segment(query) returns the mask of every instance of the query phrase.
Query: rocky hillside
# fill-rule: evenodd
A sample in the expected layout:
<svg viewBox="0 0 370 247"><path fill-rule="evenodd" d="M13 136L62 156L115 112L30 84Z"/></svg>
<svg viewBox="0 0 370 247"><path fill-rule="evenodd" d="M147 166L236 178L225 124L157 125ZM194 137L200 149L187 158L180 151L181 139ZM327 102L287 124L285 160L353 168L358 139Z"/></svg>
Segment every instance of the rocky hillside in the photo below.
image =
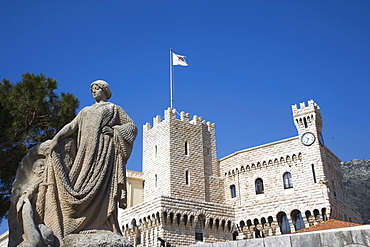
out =
<svg viewBox="0 0 370 247"><path fill-rule="evenodd" d="M366 160L355 160L344 162L342 163L343 183L347 200L347 204L361 214L363 220L363 224L370 224L370 159Z"/></svg>

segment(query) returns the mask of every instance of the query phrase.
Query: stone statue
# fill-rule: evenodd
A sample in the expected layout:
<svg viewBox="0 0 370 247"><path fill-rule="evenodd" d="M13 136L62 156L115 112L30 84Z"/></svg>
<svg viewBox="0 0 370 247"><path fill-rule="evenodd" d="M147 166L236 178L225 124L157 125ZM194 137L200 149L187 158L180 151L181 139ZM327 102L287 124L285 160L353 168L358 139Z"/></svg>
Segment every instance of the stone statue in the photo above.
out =
<svg viewBox="0 0 370 247"><path fill-rule="evenodd" d="M102 240L95 234L105 234L103 238L111 238L111 243L100 243L95 246L131 246L128 241L120 239L121 232L119 228L117 216L118 206L126 209L126 174L125 165L130 156L137 133L137 129L135 124L122 108L106 101L112 96L108 83L99 80L92 83L90 87L97 104L83 108L74 119L60 130L53 139L41 144L33 151L33 155L28 154L28 171L30 162L34 162L33 178L29 178L21 164L18 170L12 194L12 205L10 211L14 211L19 215L34 215L31 223L22 218L24 236L22 244L28 241L26 236L27 229L34 229L39 233L36 241L41 241L43 245L38 244L25 246L85 246L84 240L91 244L91 239ZM12 227L9 220L10 228L9 246L18 246L17 240L12 240L12 232L15 233L20 227ZM77 132L77 144L73 139L67 138ZM50 245L50 233L56 238Z"/></svg>

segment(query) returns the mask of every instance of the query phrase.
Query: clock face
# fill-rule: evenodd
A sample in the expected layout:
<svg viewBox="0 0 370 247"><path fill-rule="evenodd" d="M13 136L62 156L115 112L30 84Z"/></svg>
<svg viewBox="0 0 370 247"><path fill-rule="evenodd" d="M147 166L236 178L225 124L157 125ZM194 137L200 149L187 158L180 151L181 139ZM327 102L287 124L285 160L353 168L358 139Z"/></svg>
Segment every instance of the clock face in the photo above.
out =
<svg viewBox="0 0 370 247"><path fill-rule="evenodd" d="M308 146L313 144L315 140L315 138L314 134L310 132L307 132L303 134L301 140L304 145Z"/></svg>

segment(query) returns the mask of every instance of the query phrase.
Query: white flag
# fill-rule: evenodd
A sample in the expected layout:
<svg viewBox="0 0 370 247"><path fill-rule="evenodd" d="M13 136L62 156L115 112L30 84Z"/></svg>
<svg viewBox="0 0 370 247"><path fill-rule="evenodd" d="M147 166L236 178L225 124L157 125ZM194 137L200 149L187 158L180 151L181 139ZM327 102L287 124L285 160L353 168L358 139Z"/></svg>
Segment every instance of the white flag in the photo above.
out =
<svg viewBox="0 0 370 247"><path fill-rule="evenodd" d="M183 56L176 54L172 52L173 56L172 62L174 66L175 65L188 66L188 65L185 59L185 56Z"/></svg>

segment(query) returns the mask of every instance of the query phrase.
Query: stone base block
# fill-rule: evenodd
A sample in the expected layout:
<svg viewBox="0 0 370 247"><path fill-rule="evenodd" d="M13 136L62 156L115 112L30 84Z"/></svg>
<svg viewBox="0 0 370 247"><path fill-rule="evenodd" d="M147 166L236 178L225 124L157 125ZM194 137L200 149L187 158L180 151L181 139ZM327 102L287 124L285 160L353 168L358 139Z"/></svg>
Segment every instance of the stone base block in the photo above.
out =
<svg viewBox="0 0 370 247"><path fill-rule="evenodd" d="M64 243L63 247L75 247L79 246L90 247L132 247L132 245L128 240L117 234L112 233L100 232L99 233L81 234L73 234L67 235L64 239Z"/></svg>

